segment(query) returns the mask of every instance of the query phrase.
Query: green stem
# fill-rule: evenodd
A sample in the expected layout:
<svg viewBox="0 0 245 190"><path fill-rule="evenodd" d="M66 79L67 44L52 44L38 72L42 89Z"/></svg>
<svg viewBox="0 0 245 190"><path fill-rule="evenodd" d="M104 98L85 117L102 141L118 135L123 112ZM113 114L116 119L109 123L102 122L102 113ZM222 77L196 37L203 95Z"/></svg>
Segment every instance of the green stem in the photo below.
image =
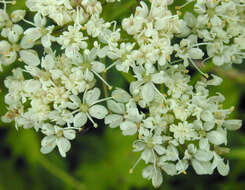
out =
<svg viewBox="0 0 245 190"><path fill-rule="evenodd" d="M47 170L58 178L62 180L64 182L72 187L77 190L87 190L87 187L83 184L78 181L64 171L54 165L48 160L43 156L40 156L37 161L38 161L41 166L42 166Z"/></svg>

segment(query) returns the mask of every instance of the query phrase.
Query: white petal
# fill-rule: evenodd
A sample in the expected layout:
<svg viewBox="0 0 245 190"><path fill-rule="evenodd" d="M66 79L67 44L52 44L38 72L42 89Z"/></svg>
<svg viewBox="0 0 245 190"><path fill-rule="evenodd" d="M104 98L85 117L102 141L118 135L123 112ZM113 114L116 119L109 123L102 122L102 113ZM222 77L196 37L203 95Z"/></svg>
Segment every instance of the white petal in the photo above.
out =
<svg viewBox="0 0 245 190"><path fill-rule="evenodd" d="M172 176L177 174L177 172L175 164L171 163L163 163L162 165L161 163L161 167L168 175Z"/></svg>
<svg viewBox="0 0 245 190"><path fill-rule="evenodd" d="M112 111L115 113L122 114L124 114L125 110L124 104L115 102L116 101L110 100L108 101L107 102L107 107Z"/></svg>
<svg viewBox="0 0 245 190"><path fill-rule="evenodd" d="M194 169L198 175L211 174L212 174L213 171L212 170L211 163L209 162L202 162L195 159L192 160L192 165Z"/></svg>
<svg viewBox="0 0 245 190"><path fill-rule="evenodd" d="M73 130L68 130L64 129L63 131L64 137L70 140L73 140L76 136L76 132Z"/></svg>
<svg viewBox="0 0 245 190"><path fill-rule="evenodd" d="M159 186L162 184L163 180L162 174L160 169L158 168L154 170L154 173L152 179L152 183L155 188L161 187Z"/></svg>
<svg viewBox="0 0 245 190"><path fill-rule="evenodd" d="M85 113L79 112L81 113L76 114L74 118L74 127L79 128L86 124L87 120L87 117Z"/></svg>
<svg viewBox="0 0 245 190"><path fill-rule="evenodd" d="M31 80L26 80L24 83L24 90L29 93L33 93L36 92L41 89L41 83L37 80L29 79Z"/></svg>
<svg viewBox="0 0 245 190"><path fill-rule="evenodd" d="M49 124L50 123L46 123L42 125L41 130L42 128L41 132L44 133L44 134L49 136L50 135L56 134L55 133L55 131L53 125Z"/></svg>
<svg viewBox="0 0 245 190"><path fill-rule="evenodd" d="M188 53L190 56L190 58L195 59L203 59L201 58L205 55L204 54L201 49L197 48L191 48Z"/></svg>
<svg viewBox="0 0 245 190"><path fill-rule="evenodd" d="M223 79L213 74L210 75L214 78L212 79L207 81L207 84L210 85L217 86L221 84L223 80Z"/></svg>
<svg viewBox="0 0 245 190"><path fill-rule="evenodd" d="M145 149L141 155L141 158L147 163L145 164L152 162L154 159L154 154L152 149Z"/></svg>
<svg viewBox="0 0 245 190"><path fill-rule="evenodd" d="M128 92L122 89L118 88L112 92L112 97L118 102L127 103L131 97Z"/></svg>
<svg viewBox="0 0 245 190"><path fill-rule="evenodd" d="M88 105L92 105L94 102L98 100L100 96L100 92L99 88L94 88L94 89L87 91L85 95L85 101Z"/></svg>
<svg viewBox="0 0 245 190"><path fill-rule="evenodd" d="M23 50L18 53L20 53L20 57L23 61L25 63L28 65L32 66L36 66L40 64L40 61L37 53L33 50Z"/></svg>
<svg viewBox="0 0 245 190"><path fill-rule="evenodd" d="M92 68L95 72L100 73L104 71L105 69L105 65L102 63L97 61L93 61L95 62L92 62Z"/></svg>
<svg viewBox="0 0 245 190"><path fill-rule="evenodd" d="M193 27L196 25L197 21L196 17L191 13L190 12L186 12L184 16L184 19L188 26Z"/></svg>
<svg viewBox="0 0 245 190"><path fill-rule="evenodd" d="M218 66L223 65L225 61L224 62L224 57L222 56L214 56L213 59L213 63Z"/></svg>
<svg viewBox="0 0 245 190"><path fill-rule="evenodd" d="M42 146L40 150L43 154L47 154L49 153L55 148L56 144L56 140L55 136L51 135L49 136L47 136L42 139L41 144Z"/></svg>
<svg viewBox="0 0 245 190"><path fill-rule="evenodd" d="M142 88L142 94L143 100L146 100L144 101L149 102L153 100L154 96L154 90L153 85L152 83L149 83L145 84Z"/></svg>
<svg viewBox="0 0 245 190"><path fill-rule="evenodd" d="M169 160L174 161L178 160L179 158L179 153L176 147L172 145L169 145L167 148L168 153L169 157Z"/></svg>
<svg viewBox="0 0 245 190"><path fill-rule="evenodd" d="M164 154L166 151L166 150L163 146L159 145L155 145L154 148L155 151L160 155Z"/></svg>
<svg viewBox="0 0 245 190"><path fill-rule="evenodd" d="M223 124L224 127L229 130L238 130L242 125L242 120L225 120Z"/></svg>
<svg viewBox="0 0 245 190"><path fill-rule="evenodd" d="M142 174L143 178L150 179L152 178L154 173L154 169L153 165L151 165L147 166L147 167L143 169Z"/></svg>
<svg viewBox="0 0 245 190"><path fill-rule="evenodd" d="M31 48L35 45L36 40L38 40L42 35L41 30L38 28L31 28L27 29L24 33L24 37L22 39L20 44L22 48L26 49Z"/></svg>
<svg viewBox="0 0 245 190"><path fill-rule="evenodd" d="M207 138L201 138L199 142L199 145L200 149L205 150L209 150L210 149L210 145Z"/></svg>
<svg viewBox="0 0 245 190"><path fill-rule="evenodd" d="M219 131L212 131L208 133L207 136L208 140L215 145L220 145L226 142L226 136Z"/></svg>
<svg viewBox="0 0 245 190"><path fill-rule="evenodd" d="M158 73L156 73L152 75L152 81L156 84L162 84L164 81L164 73L162 72Z"/></svg>
<svg viewBox="0 0 245 190"><path fill-rule="evenodd" d="M177 171L181 172L181 173L187 169L189 165L187 160L179 160L176 165L176 167Z"/></svg>
<svg viewBox="0 0 245 190"><path fill-rule="evenodd" d="M134 123L130 121L126 121L120 124L120 128L123 132L123 135L134 135L137 131L137 125Z"/></svg>
<svg viewBox="0 0 245 190"><path fill-rule="evenodd" d="M146 145L144 142L139 141L135 141L133 144L134 151L133 149L134 152L138 152L144 150Z"/></svg>
<svg viewBox="0 0 245 190"><path fill-rule="evenodd" d="M44 154L48 154L48 153L52 152L56 145L56 143L52 143L54 144L51 144L47 146L42 146L40 150L40 152Z"/></svg>
<svg viewBox="0 0 245 190"><path fill-rule="evenodd" d="M213 115L209 110L206 110L202 112L201 115L200 114L202 120L208 122L209 120L209 122L214 120L214 116Z"/></svg>
<svg viewBox="0 0 245 190"><path fill-rule="evenodd" d="M195 155L194 155L197 160L207 162L205 161L210 161L213 157L213 153L210 151L200 150L199 149Z"/></svg>
<svg viewBox="0 0 245 190"><path fill-rule="evenodd" d="M218 172L223 176L227 176L230 170L229 164L228 162L225 166L225 163L222 161L221 160L217 166Z"/></svg>
<svg viewBox="0 0 245 190"><path fill-rule="evenodd" d="M25 10L16 10L12 12L11 15L11 20L14 22L18 22L22 20L25 16L26 12Z"/></svg>
<svg viewBox="0 0 245 190"><path fill-rule="evenodd" d="M121 115L113 114L109 114L111 115L107 115L105 118L105 124L108 125L108 123L110 128L114 128L119 126L123 120L123 117Z"/></svg>
<svg viewBox="0 0 245 190"><path fill-rule="evenodd" d="M50 144L54 144L52 143L55 142L56 138L54 135L48 135L50 136L46 136L42 139L41 144L42 146L46 146Z"/></svg>
<svg viewBox="0 0 245 190"><path fill-rule="evenodd" d="M63 137L59 138L57 140L57 145L60 153L62 157L66 157L66 152L68 152L70 150L71 146L70 142L65 138Z"/></svg>
<svg viewBox="0 0 245 190"><path fill-rule="evenodd" d="M74 101L75 105L80 106L81 102L80 98L79 97L75 95L72 95L69 97L72 101L73 103Z"/></svg>
<svg viewBox="0 0 245 190"><path fill-rule="evenodd" d="M96 105L92 106L89 110L89 114L93 117L99 119L103 119L108 113L107 109L103 106L101 105Z"/></svg>

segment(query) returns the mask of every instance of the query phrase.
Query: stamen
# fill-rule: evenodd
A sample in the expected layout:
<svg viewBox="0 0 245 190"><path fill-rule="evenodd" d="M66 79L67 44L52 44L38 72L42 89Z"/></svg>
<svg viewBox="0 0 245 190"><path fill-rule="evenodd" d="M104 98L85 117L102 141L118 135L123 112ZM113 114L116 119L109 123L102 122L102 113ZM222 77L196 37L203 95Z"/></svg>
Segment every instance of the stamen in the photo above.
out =
<svg viewBox="0 0 245 190"><path fill-rule="evenodd" d="M37 27L35 24L23 18L22 20L27 23L35 27Z"/></svg>
<svg viewBox="0 0 245 190"><path fill-rule="evenodd" d="M188 1L182 5L180 6L176 6L175 9L178 10L184 7L193 1L195 0L191 0L189 1Z"/></svg>
<svg viewBox="0 0 245 190"><path fill-rule="evenodd" d="M172 64L177 63L183 61L182 59L178 59L180 60L176 60L172 62L169 63Z"/></svg>
<svg viewBox="0 0 245 190"><path fill-rule="evenodd" d="M104 72L106 72L113 67L119 62L117 61L114 62L114 63L110 65L106 68L105 68Z"/></svg>
<svg viewBox="0 0 245 190"><path fill-rule="evenodd" d="M75 27L78 27L78 29L81 28L82 28L82 27L79 22L80 14L79 8L77 7L76 11L77 13L75 23Z"/></svg>
<svg viewBox="0 0 245 190"><path fill-rule="evenodd" d="M88 88L86 88L83 95L83 105L85 102L85 98Z"/></svg>
<svg viewBox="0 0 245 190"><path fill-rule="evenodd" d="M79 110L78 108L77 110L75 110L72 112L70 113L74 114L80 111Z"/></svg>
<svg viewBox="0 0 245 190"><path fill-rule="evenodd" d="M135 168L141 160L141 155L138 160L137 160L133 166L129 171L130 174L132 174Z"/></svg>
<svg viewBox="0 0 245 190"><path fill-rule="evenodd" d="M210 77L209 76L209 75L201 71L200 69L195 63L192 59L189 59L189 60L192 64L197 70L199 72L206 78Z"/></svg>
<svg viewBox="0 0 245 190"><path fill-rule="evenodd" d="M181 172L185 175L187 175L187 173L185 170Z"/></svg>
<svg viewBox="0 0 245 190"><path fill-rule="evenodd" d="M98 100L92 103L94 104L90 105L91 106L101 102L103 102L114 98L112 97L109 97L105 98Z"/></svg>
<svg viewBox="0 0 245 190"><path fill-rule="evenodd" d="M103 82L104 82L105 85L108 86L109 90L113 89L112 88L112 86L107 83L98 73L92 70L91 71Z"/></svg>
<svg viewBox="0 0 245 190"><path fill-rule="evenodd" d="M159 91L153 83L152 84L154 89L165 101L165 98L163 94Z"/></svg>
<svg viewBox="0 0 245 190"><path fill-rule="evenodd" d="M153 149L152 150L152 151L154 162L153 162L155 171L156 173L157 167L157 163L156 156Z"/></svg>
<svg viewBox="0 0 245 190"><path fill-rule="evenodd" d="M192 47L193 47L204 45L208 45L213 43L207 43L209 42L205 43L198 43L193 45Z"/></svg>
<svg viewBox="0 0 245 190"><path fill-rule="evenodd" d="M113 32L117 31L116 30L116 28L117 22L115 21L110 22L113 24Z"/></svg>
<svg viewBox="0 0 245 190"><path fill-rule="evenodd" d="M79 127L65 127L67 128L63 128L63 130L70 130L71 129L80 131L81 129L81 127L77 128Z"/></svg>
<svg viewBox="0 0 245 190"><path fill-rule="evenodd" d="M95 121L91 118L93 117L89 117L91 116L87 113L86 114L89 119L93 124L94 128L97 128L98 126L98 124L94 122Z"/></svg>
<svg viewBox="0 0 245 190"><path fill-rule="evenodd" d="M213 57L208 57L204 59L201 63L204 63L208 60L212 58Z"/></svg>

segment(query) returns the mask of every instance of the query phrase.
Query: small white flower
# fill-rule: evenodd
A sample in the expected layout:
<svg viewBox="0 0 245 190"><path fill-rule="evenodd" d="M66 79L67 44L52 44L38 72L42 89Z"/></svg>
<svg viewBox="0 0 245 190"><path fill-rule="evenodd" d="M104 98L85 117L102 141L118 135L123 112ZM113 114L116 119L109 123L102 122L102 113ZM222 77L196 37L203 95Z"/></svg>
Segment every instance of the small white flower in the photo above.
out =
<svg viewBox="0 0 245 190"><path fill-rule="evenodd" d="M70 129L61 128L57 126L53 126L49 124L44 124L42 128L42 132L47 135L47 136L42 139L41 143L42 147L41 148L41 152L44 154L50 153L57 145L58 147L58 149L62 157L66 157L66 153L70 150L71 146L69 140L73 140L75 137L75 131Z"/></svg>
<svg viewBox="0 0 245 190"><path fill-rule="evenodd" d="M78 113L74 116L74 125L76 128L80 128L81 127L87 122L87 117L93 123L94 127L97 127L97 124L93 121L92 117L99 119L103 119L108 113L107 109L104 106L100 105L95 105L101 100L98 100L100 96L100 91L98 88L94 88L94 89L88 91L84 93L83 97L83 101L81 101L79 97L74 95L69 97L72 101L72 104L71 102L67 103L67 106L70 108L75 110L74 113Z"/></svg>

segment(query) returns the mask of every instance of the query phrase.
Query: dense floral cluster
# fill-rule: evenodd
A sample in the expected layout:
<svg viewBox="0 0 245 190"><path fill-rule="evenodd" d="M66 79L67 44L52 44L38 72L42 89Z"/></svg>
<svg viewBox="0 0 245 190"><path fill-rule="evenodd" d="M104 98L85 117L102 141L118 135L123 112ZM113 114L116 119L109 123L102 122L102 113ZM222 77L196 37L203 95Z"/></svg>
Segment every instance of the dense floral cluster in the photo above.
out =
<svg viewBox="0 0 245 190"><path fill-rule="evenodd" d="M41 152L45 154L50 152L57 146L61 155L65 157L71 146L70 141L76 137L76 131L82 130L84 125L89 121L95 127L99 127L94 119L104 119L105 124L112 128L120 127L123 135L135 135L136 139L133 145L135 151L142 151L141 155L130 173L141 159L147 164L142 174L144 178L151 179L154 186L158 188L162 183L162 172L172 175L185 173L190 164L198 174L212 174L216 168L221 175L227 175L229 171L229 163L224 161L222 154L227 152L227 130L236 130L240 128L242 121L227 119L234 108L226 109L222 107L222 103L225 99L223 95L218 93L214 96L210 95L208 86L218 86L223 81L220 77L203 73L199 67L208 60L218 66L236 63L242 63L245 57L245 5L243 1L235 0L188 0L171 11L173 0L157 0L141 1L136 8L135 13L122 20L121 25L114 21L107 21L102 18L103 5L108 3L119 2L119 0L108 0L104 1L94 0L26 0L26 7L35 14L33 21L25 19L26 10L14 10L9 16L6 10L7 5L16 2L2 0L3 9L0 9L0 27L2 40L0 42L0 68L20 60L24 65L12 71L12 75L7 77L4 82L8 92L5 97L8 111L1 119L5 122L15 122L16 128L21 127L26 129L33 128L45 135L41 142ZM128 73L133 79L130 83L129 91L115 87L112 91L112 86L101 76L114 66L118 71ZM204 76L192 86L189 72L191 66ZM110 97L101 98L101 91L98 87L98 79L112 92ZM194 13L186 12L182 13L182 9L188 5L193 5ZM113 63L106 67L105 58L110 59ZM20 25L24 23L30 26L26 30ZM122 37L123 30L127 33L128 37Z"/></svg>

